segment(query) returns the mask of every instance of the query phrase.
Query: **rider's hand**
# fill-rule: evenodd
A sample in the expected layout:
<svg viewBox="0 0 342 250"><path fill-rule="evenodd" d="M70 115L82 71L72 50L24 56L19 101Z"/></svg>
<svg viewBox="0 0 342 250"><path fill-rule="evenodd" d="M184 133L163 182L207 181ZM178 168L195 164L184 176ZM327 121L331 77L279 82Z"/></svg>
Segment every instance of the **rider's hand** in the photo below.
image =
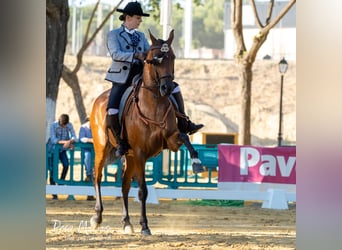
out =
<svg viewBox="0 0 342 250"><path fill-rule="evenodd" d="M146 54L142 52L138 52L134 54L134 58L139 60L144 61L146 57Z"/></svg>

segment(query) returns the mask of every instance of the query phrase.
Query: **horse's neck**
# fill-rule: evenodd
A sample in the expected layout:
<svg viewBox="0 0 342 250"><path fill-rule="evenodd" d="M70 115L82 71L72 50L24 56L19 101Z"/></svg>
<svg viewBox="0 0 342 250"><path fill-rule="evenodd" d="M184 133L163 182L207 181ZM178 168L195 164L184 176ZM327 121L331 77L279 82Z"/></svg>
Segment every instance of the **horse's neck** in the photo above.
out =
<svg viewBox="0 0 342 250"><path fill-rule="evenodd" d="M158 88L155 87L155 82L154 84L153 80L150 75L146 74L144 74L143 77L142 85L140 89L141 94L143 94L143 98L151 99L155 99L156 96L159 95L159 91Z"/></svg>
<svg viewBox="0 0 342 250"><path fill-rule="evenodd" d="M139 94L138 95L139 101L141 101L145 103L149 103L151 105L158 105L159 100L160 102L160 97L158 94L157 89L152 87L149 85L143 80L142 85L139 90Z"/></svg>
<svg viewBox="0 0 342 250"><path fill-rule="evenodd" d="M159 89L160 88L156 88L154 81L148 74L147 78L144 73L144 75L142 85L139 90L138 99L140 103L140 105L147 107L148 105L149 109L158 109L168 104L168 98L160 96Z"/></svg>
<svg viewBox="0 0 342 250"><path fill-rule="evenodd" d="M148 71L149 70L145 70L143 74L143 84L146 86L152 86L153 79L152 78Z"/></svg>

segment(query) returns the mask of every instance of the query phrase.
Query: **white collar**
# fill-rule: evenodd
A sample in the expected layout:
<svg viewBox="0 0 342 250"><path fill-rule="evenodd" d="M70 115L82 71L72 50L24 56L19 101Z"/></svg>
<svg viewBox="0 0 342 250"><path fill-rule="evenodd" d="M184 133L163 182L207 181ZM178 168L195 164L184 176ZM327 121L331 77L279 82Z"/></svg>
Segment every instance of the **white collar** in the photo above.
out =
<svg viewBox="0 0 342 250"><path fill-rule="evenodd" d="M133 34L135 31L135 29L130 30L128 29L124 26L125 31L130 34Z"/></svg>

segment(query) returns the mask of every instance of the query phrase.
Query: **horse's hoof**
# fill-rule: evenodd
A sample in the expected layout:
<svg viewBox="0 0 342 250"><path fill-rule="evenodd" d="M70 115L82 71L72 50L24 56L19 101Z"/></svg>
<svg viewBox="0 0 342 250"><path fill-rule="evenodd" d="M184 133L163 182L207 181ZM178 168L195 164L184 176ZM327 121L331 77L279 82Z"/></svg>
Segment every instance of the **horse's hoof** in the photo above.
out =
<svg viewBox="0 0 342 250"><path fill-rule="evenodd" d="M150 230L148 227L147 229L143 229L141 232L142 235L147 236L152 235Z"/></svg>
<svg viewBox="0 0 342 250"><path fill-rule="evenodd" d="M202 164L200 163L193 163L192 166L193 173L195 174L199 173L204 172L204 168Z"/></svg>
<svg viewBox="0 0 342 250"><path fill-rule="evenodd" d="M131 225L128 225L124 226L124 233L127 234L133 234L134 232L133 226Z"/></svg>
<svg viewBox="0 0 342 250"><path fill-rule="evenodd" d="M90 225L92 229L97 229L99 227L100 223L97 222L97 216L95 215L91 217L90 221Z"/></svg>

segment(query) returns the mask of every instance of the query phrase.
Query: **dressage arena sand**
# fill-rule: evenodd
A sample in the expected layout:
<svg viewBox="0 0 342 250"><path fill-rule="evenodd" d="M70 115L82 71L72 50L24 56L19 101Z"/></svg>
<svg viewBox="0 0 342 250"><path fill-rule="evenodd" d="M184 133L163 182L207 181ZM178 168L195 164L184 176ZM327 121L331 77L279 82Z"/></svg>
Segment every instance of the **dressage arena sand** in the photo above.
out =
<svg viewBox="0 0 342 250"><path fill-rule="evenodd" d="M121 200L108 197L104 197L104 209L102 226L97 230L92 230L89 225L89 220L94 213L95 201L86 201L84 196L77 196L75 201L66 200L66 196L60 196L58 201L52 201L51 196L47 196L46 207L46 249L139 249L148 250L155 249L159 250L174 249L261 249L265 250L296 249L296 211L295 204L291 204L288 210L274 210L261 208L261 203L255 202L248 202L242 207L221 207L192 205L186 200L160 200L159 204L147 204L147 214L152 236L141 236L140 231L139 217L140 211L140 204L132 199L129 202L130 214L135 233L131 235L124 234L121 225Z"/></svg>

